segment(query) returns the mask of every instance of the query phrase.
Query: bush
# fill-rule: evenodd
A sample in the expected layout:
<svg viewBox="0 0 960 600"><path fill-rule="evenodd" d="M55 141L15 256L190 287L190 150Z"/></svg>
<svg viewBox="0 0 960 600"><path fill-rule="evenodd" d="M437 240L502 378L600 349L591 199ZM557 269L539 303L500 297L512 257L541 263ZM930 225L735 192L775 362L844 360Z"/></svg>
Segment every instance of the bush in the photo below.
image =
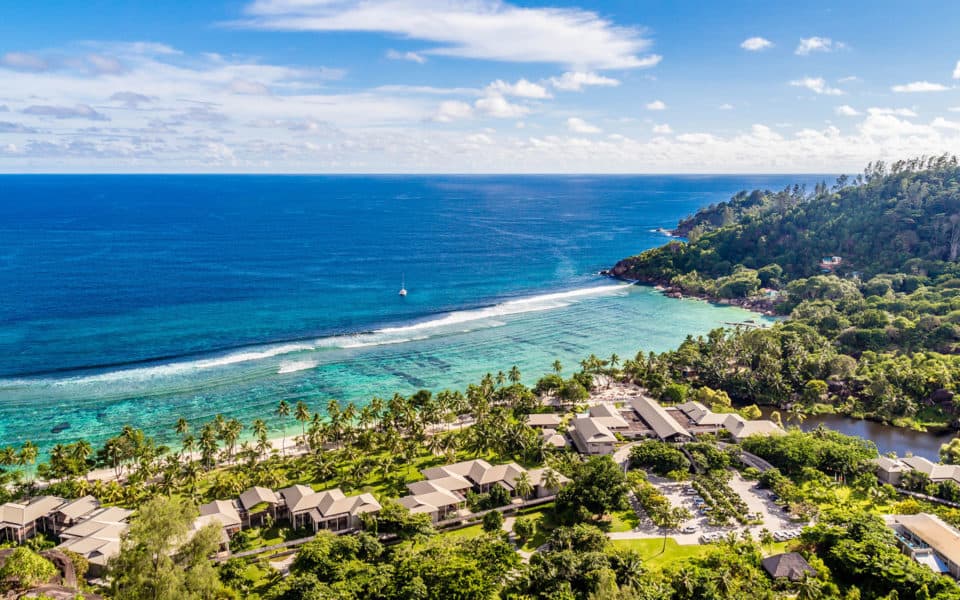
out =
<svg viewBox="0 0 960 600"><path fill-rule="evenodd" d="M505 519L500 511L493 510L493 511L487 513L483 516L482 525L483 530L488 533L495 533L501 531Z"/></svg>

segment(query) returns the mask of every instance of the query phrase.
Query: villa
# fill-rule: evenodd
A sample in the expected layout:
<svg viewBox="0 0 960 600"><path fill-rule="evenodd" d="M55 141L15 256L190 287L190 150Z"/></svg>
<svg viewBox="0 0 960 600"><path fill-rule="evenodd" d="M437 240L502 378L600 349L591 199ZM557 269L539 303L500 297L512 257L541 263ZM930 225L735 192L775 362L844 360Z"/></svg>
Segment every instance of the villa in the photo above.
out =
<svg viewBox="0 0 960 600"><path fill-rule="evenodd" d="M561 419L561 415L554 413L534 413L527 416L526 424L530 427L543 429L548 428L556 429L560 425Z"/></svg>
<svg viewBox="0 0 960 600"><path fill-rule="evenodd" d="M38 532L55 533L55 520L52 513L66 503L63 499L55 496L41 496L22 503L9 502L0 506L0 539L21 543L33 536Z"/></svg>
<svg viewBox="0 0 960 600"><path fill-rule="evenodd" d="M913 456L900 459L881 457L873 460L878 478L883 482L896 486L900 485L904 474L913 471L924 473L932 483L941 483L950 480L960 485L960 465L944 465L933 462L923 457L917 456Z"/></svg>
<svg viewBox="0 0 960 600"><path fill-rule="evenodd" d="M918 562L927 566L936 572L948 575L960 580L960 531L943 522L938 516L924 513L913 515L887 515L885 519L889 527L894 531L903 552Z"/></svg>
<svg viewBox="0 0 960 600"><path fill-rule="evenodd" d="M700 402L689 401L676 407L689 421L687 426L689 430L696 434L705 433L718 433L722 431L729 433L734 440L738 442L753 435L779 435L784 433L783 429L773 421L767 420L748 420L736 413L714 413Z"/></svg>
<svg viewBox="0 0 960 600"><path fill-rule="evenodd" d="M202 526L212 522L216 522L220 524L223 529L226 536L231 537L241 530L242 526L242 520L239 513L239 507L235 501L219 500L215 500L199 507L199 511L200 515L195 522L195 526Z"/></svg>
<svg viewBox="0 0 960 600"><path fill-rule="evenodd" d="M360 514L380 512L381 506L371 494L366 493L355 496L346 496L339 488L318 492L307 486L293 485L280 491L285 513L294 528L311 528L316 532L322 529L337 531L351 530L360 526Z"/></svg>
<svg viewBox="0 0 960 600"><path fill-rule="evenodd" d="M693 438L692 434L686 429L658 402L646 396L630 397L630 405L643 422L647 424L656 436L663 441L678 441Z"/></svg>
<svg viewBox="0 0 960 600"><path fill-rule="evenodd" d="M609 429L596 419L589 417L578 417L571 422L571 436L579 452L583 454L594 455L604 455L613 453L617 438Z"/></svg>
<svg viewBox="0 0 960 600"><path fill-rule="evenodd" d="M503 488L512 496L518 496L516 489L517 481L525 475L532 490L529 496L540 498L555 494L557 490L548 488L546 484L545 469L534 469L529 471L514 463L494 466L481 459L477 459L453 464L426 469L421 472L427 479L407 484L410 495L398 499L400 503L413 513L428 513L434 523L461 512L466 508L466 494L472 491L478 493L487 492L495 486ZM559 473L555 473L559 485L566 485L570 480Z"/></svg>
<svg viewBox="0 0 960 600"><path fill-rule="evenodd" d="M239 498L239 515L245 527L251 527L262 525L267 515L271 515L274 521L277 517L277 507L281 503L275 492L267 488L256 486L250 488L242 493Z"/></svg>
<svg viewBox="0 0 960 600"><path fill-rule="evenodd" d="M89 573L93 576L100 576L105 572L108 560L119 553L122 535L130 528L127 521L132 513L130 510L114 507L98 509L85 517L77 524L60 533L61 544L56 549L69 550L83 556L89 561L90 567Z"/></svg>

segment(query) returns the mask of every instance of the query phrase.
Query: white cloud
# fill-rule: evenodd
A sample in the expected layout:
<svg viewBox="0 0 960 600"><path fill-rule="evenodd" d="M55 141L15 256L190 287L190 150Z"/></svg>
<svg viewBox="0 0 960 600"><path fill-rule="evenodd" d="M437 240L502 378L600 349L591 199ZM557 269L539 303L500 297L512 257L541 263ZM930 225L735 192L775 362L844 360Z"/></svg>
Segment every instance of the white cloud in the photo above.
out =
<svg viewBox="0 0 960 600"><path fill-rule="evenodd" d="M97 111L90 106L85 104L79 104L72 106L48 105L31 105L21 111L24 114L46 117L51 117L57 119L72 119L76 118L103 121L109 120L109 117Z"/></svg>
<svg viewBox="0 0 960 600"><path fill-rule="evenodd" d="M900 93L913 93L936 92L948 90L948 88L942 84L925 81L918 81L905 84L892 86L892 91Z"/></svg>
<svg viewBox="0 0 960 600"><path fill-rule="evenodd" d="M473 117L473 108L471 105L461 101L455 101L451 100L442 102L432 120L440 122L448 122Z"/></svg>
<svg viewBox="0 0 960 600"><path fill-rule="evenodd" d="M789 84L792 86L805 88L817 94L824 95L844 95L843 91L839 89L830 87L823 78L804 77L803 79L790 81Z"/></svg>
<svg viewBox="0 0 960 600"><path fill-rule="evenodd" d="M800 42L795 50L796 55L806 56L814 52L830 52L842 49L847 46L841 42L836 42L829 38L815 36L808 38L801 38Z"/></svg>
<svg viewBox="0 0 960 600"><path fill-rule="evenodd" d="M721 110L734 110L735 106L729 103L723 103L725 104L721 104L718 108Z"/></svg>
<svg viewBox="0 0 960 600"><path fill-rule="evenodd" d="M838 115L851 117L854 116L858 116L862 114L852 107L848 105L843 105L836 107L835 111Z"/></svg>
<svg viewBox="0 0 960 600"><path fill-rule="evenodd" d="M47 61L37 55L23 52L9 52L0 56L0 65L14 69L26 71L43 71L49 68Z"/></svg>
<svg viewBox="0 0 960 600"><path fill-rule="evenodd" d="M412 51L401 52L393 49L389 49L386 54L386 58L393 60L403 60L423 64L426 62L426 58L420 54Z"/></svg>
<svg viewBox="0 0 960 600"><path fill-rule="evenodd" d="M466 138L467 142L474 144L490 145L494 144L494 140L488 135L483 133L479 133L470 135Z"/></svg>
<svg viewBox="0 0 960 600"><path fill-rule="evenodd" d="M530 109L522 105L511 103L505 99L502 95L496 94L493 94L479 99L475 102L474 106L477 111L485 115L497 118L519 118L529 113Z"/></svg>
<svg viewBox="0 0 960 600"><path fill-rule="evenodd" d="M949 107L947 110L951 112L960 112L960 106L955 106L957 107Z"/></svg>
<svg viewBox="0 0 960 600"><path fill-rule="evenodd" d="M866 111L871 115L890 115L902 117L917 117L917 113L911 109L905 108L885 108L871 107Z"/></svg>
<svg viewBox="0 0 960 600"><path fill-rule="evenodd" d="M555 77L550 78L549 82L555 89L566 91L580 91L587 86L594 86L615 87L620 85L619 80L599 75L593 72L573 71L575 72L565 72L559 78Z"/></svg>
<svg viewBox="0 0 960 600"><path fill-rule="evenodd" d="M497 0L473 0L469 2L452 2L448 0L402 0L351 2L336 0L256 0L246 7L248 18L233 25L273 30L314 31L360 31L388 33L408 38L433 42L439 45L423 52L427 54L502 61L553 63L603 69L652 67L661 60L657 55L640 56L652 45L641 30L617 25L593 12L577 9L519 7Z"/></svg>
<svg viewBox="0 0 960 600"><path fill-rule="evenodd" d="M258 82L241 79L237 79L229 83L229 90L234 93L238 94L255 95L269 95L270 91L268 87L262 83Z"/></svg>
<svg viewBox="0 0 960 600"><path fill-rule="evenodd" d="M487 86L488 93L500 94L506 96L511 96L535 99L544 99L552 97L544 86L531 82L525 79L521 79L512 84L498 79Z"/></svg>
<svg viewBox="0 0 960 600"><path fill-rule="evenodd" d="M101 55L102 54L91 53L86 58L88 69L97 74L116 74L122 72L124 68L120 61L113 57Z"/></svg>
<svg viewBox="0 0 960 600"><path fill-rule="evenodd" d="M117 92L111 95L109 99L112 101L121 103L130 108L138 108L140 104L145 104L150 103L152 99L148 96L133 92L126 91L122 92Z"/></svg>
<svg viewBox="0 0 960 600"><path fill-rule="evenodd" d="M952 77L955 79L960 79L960 60L958 60L953 72Z"/></svg>
<svg viewBox="0 0 960 600"><path fill-rule="evenodd" d="M669 124L658 124L653 126L652 130L654 134L667 135L672 134L673 131Z"/></svg>
<svg viewBox="0 0 960 600"><path fill-rule="evenodd" d="M663 101L659 100L655 100L646 104L645 107L648 110L655 111L659 111L666 110L667 106Z"/></svg>
<svg viewBox="0 0 960 600"><path fill-rule="evenodd" d="M932 127L960 131L960 122L952 121L947 120L941 117L937 117L931 124Z"/></svg>
<svg viewBox="0 0 960 600"><path fill-rule="evenodd" d="M598 127L587 122L580 118L574 117L567 118L566 125L568 130L574 133L583 134L593 134L600 133L602 130Z"/></svg>
<svg viewBox="0 0 960 600"><path fill-rule="evenodd" d="M742 48L749 51L758 51L770 48L774 45L771 41L762 37L752 37L743 41L740 46Z"/></svg>

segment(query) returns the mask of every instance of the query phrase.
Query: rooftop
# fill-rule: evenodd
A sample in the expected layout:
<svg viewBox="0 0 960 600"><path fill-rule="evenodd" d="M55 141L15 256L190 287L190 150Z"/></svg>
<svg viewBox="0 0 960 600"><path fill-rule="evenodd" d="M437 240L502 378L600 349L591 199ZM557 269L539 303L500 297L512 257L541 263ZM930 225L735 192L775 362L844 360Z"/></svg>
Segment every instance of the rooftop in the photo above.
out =
<svg viewBox="0 0 960 600"><path fill-rule="evenodd" d="M784 578L794 581L802 579L805 573L809 573L815 576L816 572L802 556L795 552L790 552L771 556L762 560L762 565L769 575L775 579Z"/></svg>

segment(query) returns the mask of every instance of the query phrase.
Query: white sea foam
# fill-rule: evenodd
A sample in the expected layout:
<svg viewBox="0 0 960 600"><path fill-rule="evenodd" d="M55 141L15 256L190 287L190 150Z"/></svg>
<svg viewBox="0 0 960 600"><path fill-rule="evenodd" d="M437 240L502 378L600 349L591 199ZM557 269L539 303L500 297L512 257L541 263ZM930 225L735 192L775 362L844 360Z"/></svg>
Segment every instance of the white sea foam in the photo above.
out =
<svg viewBox="0 0 960 600"><path fill-rule="evenodd" d="M629 286L624 284L609 284L509 300L493 306L447 313L424 321L403 326L389 327L362 334L325 337L312 342L281 344L241 350L219 356L123 369L90 375L72 376L35 380L0 380L0 385L57 385L96 384L120 381L136 382L183 375L245 363L275 359L295 354L303 354L325 350L366 348L387 345L400 344L432 337L506 325L505 316L563 308L586 298L626 294ZM314 368L319 364L317 360L300 356L292 357L277 364L277 373L288 373Z"/></svg>
<svg viewBox="0 0 960 600"><path fill-rule="evenodd" d="M318 361L312 360L304 360L302 361L294 361L281 363L281 364L277 372L279 374L292 373L300 371L307 370L314 368L318 365Z"/></svg>

